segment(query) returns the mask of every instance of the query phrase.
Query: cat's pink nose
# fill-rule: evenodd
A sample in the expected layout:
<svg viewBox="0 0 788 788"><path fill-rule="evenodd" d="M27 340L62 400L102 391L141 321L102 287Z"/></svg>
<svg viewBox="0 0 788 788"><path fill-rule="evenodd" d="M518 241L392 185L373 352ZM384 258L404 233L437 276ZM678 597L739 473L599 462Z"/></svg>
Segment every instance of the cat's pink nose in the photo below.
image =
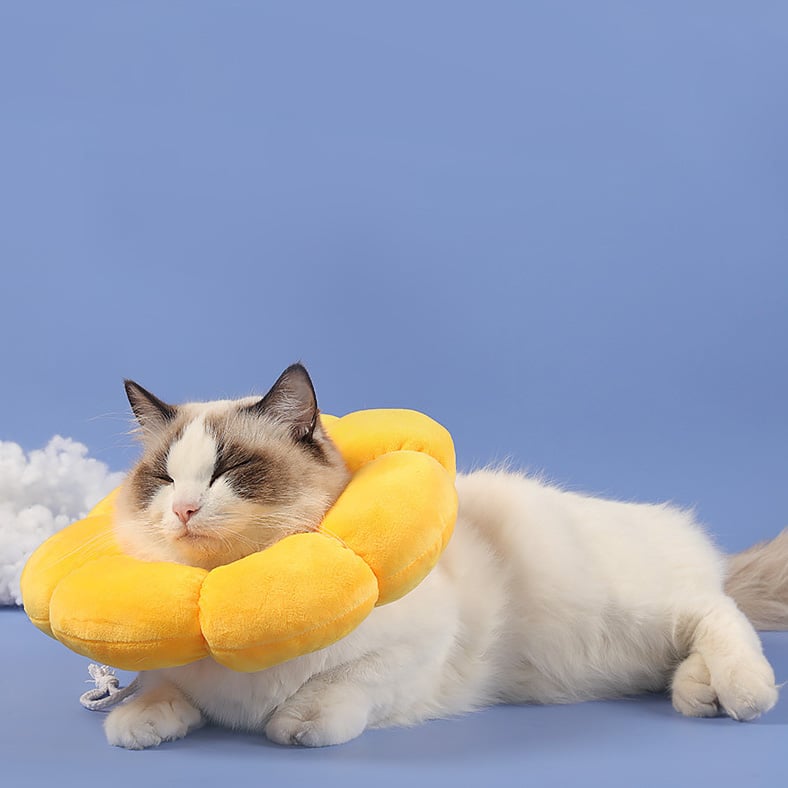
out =
<svg viewBox="0 0 788 788"><path fill-rule="evenodd" d="M184 503L174 503L171 510L177 515L179 519L184 525L188 523L192 516L199 511L200 507L197 503L190 502Z"/></svg>

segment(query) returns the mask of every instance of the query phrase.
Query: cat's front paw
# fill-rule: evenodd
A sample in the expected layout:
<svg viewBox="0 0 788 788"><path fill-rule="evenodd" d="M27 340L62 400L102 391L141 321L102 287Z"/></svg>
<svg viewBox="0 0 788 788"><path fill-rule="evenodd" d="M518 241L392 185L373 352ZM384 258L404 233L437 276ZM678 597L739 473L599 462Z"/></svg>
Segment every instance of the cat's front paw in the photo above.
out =
<svg viewBox="0 0 788 788"><path fill-rule="evenodd" d="M132 749L142 749L157 746L162 742L183 738L188 732L202 725L202 715L174 688L171 692L159 690L132 700L114 709L108 716L104 724L104 729L108 742L112 745Z"/></svg>
<svg viewBox="0 0 788 788"><path fill-rule="evenodd" d="M367 726L369 711L368 702L364 695L350 687L343 689L334 685L307 685L277 709L264 730L268 739L278 744L320 747L344 743L359 736Z"/></svg>

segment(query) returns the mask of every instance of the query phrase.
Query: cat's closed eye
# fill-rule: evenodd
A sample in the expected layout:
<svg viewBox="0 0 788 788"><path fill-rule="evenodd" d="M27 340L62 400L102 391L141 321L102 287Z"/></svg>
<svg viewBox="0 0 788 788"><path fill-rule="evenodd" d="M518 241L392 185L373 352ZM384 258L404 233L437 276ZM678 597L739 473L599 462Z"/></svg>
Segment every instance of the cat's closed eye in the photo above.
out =
<svg viewBox="0 0 788 788"><path fill-rule="evenodd" d="M165 484L171 484L175 482L169 475L165 474L154 474L154 478L161 482Z"/></svg>
<svg viewBox="0 0 788 788"><path fill-rule="evenodd" d="M225 466L220 465L215 469L208 486L213 485L216 480L225 475L242 467L249 465L253 460L249 458L235 463L231 465Z"/></svg>

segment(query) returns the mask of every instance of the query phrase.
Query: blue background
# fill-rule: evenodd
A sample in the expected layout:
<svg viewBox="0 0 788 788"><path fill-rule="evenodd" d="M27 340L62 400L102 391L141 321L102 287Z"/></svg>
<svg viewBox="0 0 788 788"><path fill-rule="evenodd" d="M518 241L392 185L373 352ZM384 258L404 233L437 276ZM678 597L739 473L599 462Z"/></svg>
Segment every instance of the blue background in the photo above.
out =
<svg viewBox="0 0 788 788"><path fill-rule="evenodd" d="M787 460L788 338L788 8L783 2L328 2L74 2L0 5L0 263L2 267L0 437L35 449L56 432L77 438L116 470L133 461L121 380L131 376L169 401L264 392L286 365L299 358L311 368L322 409L338 414L363 407L402 406L424 410L450 427L463 468L506 459L571 487L627 499L666 500L694 506L724 548L734 550L776 533L788 520ZM379 732L329 756L275 751L290 764L328 756L365 772L389 747L427 775L448 756L438 743L433 763L422 737L465 736L461 757L485 770L526 774L534 754L501 731L558 725L538 784L549 784L551 763L582 776L597 768L579 736L561 740L562 725L611 730L606 763L631 756L629 737L653 737L651 758L686 741L687 769L707 767L696 748L741 747L741 778L749 774L747 753L772 770L785 769L765 732L785 718L785 704L756 726L681 721L661 699L560 709L499 710L413 732ZM229 749L264 759L271 754L219 732L204 732L196 763ZM788 679L788 641L773 635L771 655ZM88 761L103 746L97 736L74 743ZM25 654L49 645L33 632ZM169 745L192 758L193 745Z"/></svg>

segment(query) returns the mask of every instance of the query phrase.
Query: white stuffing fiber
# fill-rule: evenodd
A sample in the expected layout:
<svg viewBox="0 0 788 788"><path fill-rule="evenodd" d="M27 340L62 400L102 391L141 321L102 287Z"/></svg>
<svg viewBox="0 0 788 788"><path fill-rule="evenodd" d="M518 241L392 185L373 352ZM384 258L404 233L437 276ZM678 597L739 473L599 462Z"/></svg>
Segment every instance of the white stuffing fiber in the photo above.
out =
<svg viewBox="0 0 788 788"><path fill-rule="evenodd" d="M70 523L85 516L95 504L122 481L124 474L111 472L105 463L89 457L87 446L68 438L54 436L44 448L27 453L15 442L0 441L0 605L20 605L21 601L19 582L22 569L27 559L36 547L54 533Z"/></svg>

